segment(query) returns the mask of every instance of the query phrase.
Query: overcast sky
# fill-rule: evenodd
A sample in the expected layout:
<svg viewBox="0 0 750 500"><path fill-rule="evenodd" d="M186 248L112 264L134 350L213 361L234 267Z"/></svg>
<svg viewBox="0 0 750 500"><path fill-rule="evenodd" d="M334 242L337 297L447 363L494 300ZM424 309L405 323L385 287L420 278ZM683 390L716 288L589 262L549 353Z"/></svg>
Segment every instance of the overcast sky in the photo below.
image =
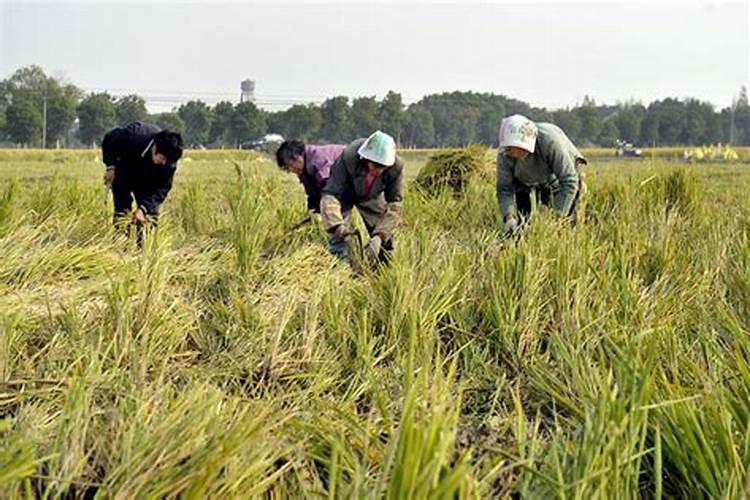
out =
<svg viewBox="0 0 750 500"><path fill-rule="evenodd" d="M302 101L319 101L333 95L382 97L390 88L401 93L408 104L431 92L466 90L498 93L550 108L573 106L587 94L604 104L633 99L646 103L666 97L696 97L722 107L728 106L742 85L750 81L750 2L705 1L593 2L552 1L529 3L342 2L302 3L132 1L42 2L0 0L0 77L4 78L20 67L37 63L49 74L63 77L88 91L107 90L117 95L133 91L147 97L151 111L164 111L193 97L213 103L221 99L238 100L239 82L247 77L256 81L256 96L260 105L272 109Z"/></svg>

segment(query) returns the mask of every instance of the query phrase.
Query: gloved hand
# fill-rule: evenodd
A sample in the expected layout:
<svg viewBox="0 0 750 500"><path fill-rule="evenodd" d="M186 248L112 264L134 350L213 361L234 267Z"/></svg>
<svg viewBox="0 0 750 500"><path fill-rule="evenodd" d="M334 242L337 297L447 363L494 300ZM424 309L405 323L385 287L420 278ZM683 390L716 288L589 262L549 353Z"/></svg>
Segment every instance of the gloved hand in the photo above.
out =
<svg viewBox="0 0 750 500"><path fill-rule="evenodd" d="M515 234L518 229L518 223L514 216L509 216L505 219L503 237L509 237Z"/></svg>
<svg viewBox="0 0 750 500"><path fill-rule="evenodd" d="M382 245L382 238L378 235L374 235L368 242L365 249L365 253L368 259L373 262L377 262L379 258Z"/></svg>
<svg viewBox="0 0 750 500"><path fill-rule="evenodd" d="M347 233L347 229L345 224L339 224L339 225L332 229L331 231L334 236L339 239L343 239Z"/></svg>

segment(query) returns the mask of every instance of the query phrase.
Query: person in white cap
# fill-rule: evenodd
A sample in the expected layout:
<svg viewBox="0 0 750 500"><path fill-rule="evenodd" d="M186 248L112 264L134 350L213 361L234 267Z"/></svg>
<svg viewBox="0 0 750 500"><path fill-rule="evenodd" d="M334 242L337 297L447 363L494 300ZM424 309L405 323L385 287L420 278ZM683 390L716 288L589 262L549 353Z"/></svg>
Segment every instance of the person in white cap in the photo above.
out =
<svg viewBox="0 0 750 500"><path fill-rule="evenodd" d="M331 167L330 176L322 192L320 210L325 229L330 233L329 248L330 252L346 262L349 258L345 237L348 232L352 207L356 206L364 222L370 237L365 250L369 257L380 262L387 263L394 248L394 232L401 221L404 161L396 154L395 141L391 136L381 131L376 131L367 138L360 138L349 144Z"/></svg>
<svg viewBox="0 0 750 500"><path fill-rule="evenodd" d="M542 204L552 208L556 214L567 218L574 225L577 219L577 204L582 184L579 168L587 163L586 159L560 128L552 123L536 123L521 115L516 114L503 119L499 131L499 150L497 160L497 197L504 223L504 235L509 236L516 234L522 222L528 219L531 213L531 190L535 192L537 204Z"/></svg>

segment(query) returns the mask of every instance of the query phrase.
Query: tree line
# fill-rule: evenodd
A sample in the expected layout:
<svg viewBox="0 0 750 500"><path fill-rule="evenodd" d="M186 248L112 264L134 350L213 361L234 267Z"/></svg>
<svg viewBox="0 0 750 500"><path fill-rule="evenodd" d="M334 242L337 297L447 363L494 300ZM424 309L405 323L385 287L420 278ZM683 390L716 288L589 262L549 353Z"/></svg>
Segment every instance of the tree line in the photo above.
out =
<svg viewBox="0 0 750 500"><path fill-rule="evenodd" d="M373 96L350 98L343 96L330 97L320 104L294 105L283 111L268 112L249 102L235 103L224 101L211 106L200 100L192 100L168 112L149 115L144 98L137 95L114 97L105 92L87 94L74 85L49 76L39 66L28 66L18 70L0 83L0 143L33 147L73 147L97 145L108 129L137 120L146 121L182 132L188 145L195 147L240 147L266 133L275 133L313 143L345 143L379 129L391 133L402 147L451 147L476 143L495 145L500 120L508 114L521 113L536 121L547 121L560 125L577 145L609 147L622 140L643 146L701 145L719 142L737 145L750 145L750 110L746 87L742 87L730 107L718 110L710 103L692 98L665 98L646 105L636 102L602 105L587 97L578 105L568 109L548 110L505 96L491 93L453 92L429 95L406 107L399 93L391 91L380 100Z"/></svg>

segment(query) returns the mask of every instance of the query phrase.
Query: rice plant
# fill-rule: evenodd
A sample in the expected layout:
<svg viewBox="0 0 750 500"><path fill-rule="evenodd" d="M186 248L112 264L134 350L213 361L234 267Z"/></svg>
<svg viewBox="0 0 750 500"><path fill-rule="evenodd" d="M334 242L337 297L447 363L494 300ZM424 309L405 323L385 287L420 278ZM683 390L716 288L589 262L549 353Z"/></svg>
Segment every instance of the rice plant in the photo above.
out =
<svg viewBox="0 0 750 500"><path fill-rule="evenodd" d="M750 176L745 167L723 165L678 166L660 159L589 166L583 222L571 230L542 207L520 241L502 241L493 175L478 175L462 185L459 197L447 181L427 191L407 182L403 222L390 266L357 273L328 254L326 235L317 222L291 230L304 213L304 194L298 183L253 152L195 153L182 164L156 230L147 233L143 247L111 227L111 200L104 201L93 152L0 153L0 293L0 498L306 497L358 498L743 498L750 495L750 202L744 191ZM428 158L422 151L405 155L411 179Z"/></svg>

